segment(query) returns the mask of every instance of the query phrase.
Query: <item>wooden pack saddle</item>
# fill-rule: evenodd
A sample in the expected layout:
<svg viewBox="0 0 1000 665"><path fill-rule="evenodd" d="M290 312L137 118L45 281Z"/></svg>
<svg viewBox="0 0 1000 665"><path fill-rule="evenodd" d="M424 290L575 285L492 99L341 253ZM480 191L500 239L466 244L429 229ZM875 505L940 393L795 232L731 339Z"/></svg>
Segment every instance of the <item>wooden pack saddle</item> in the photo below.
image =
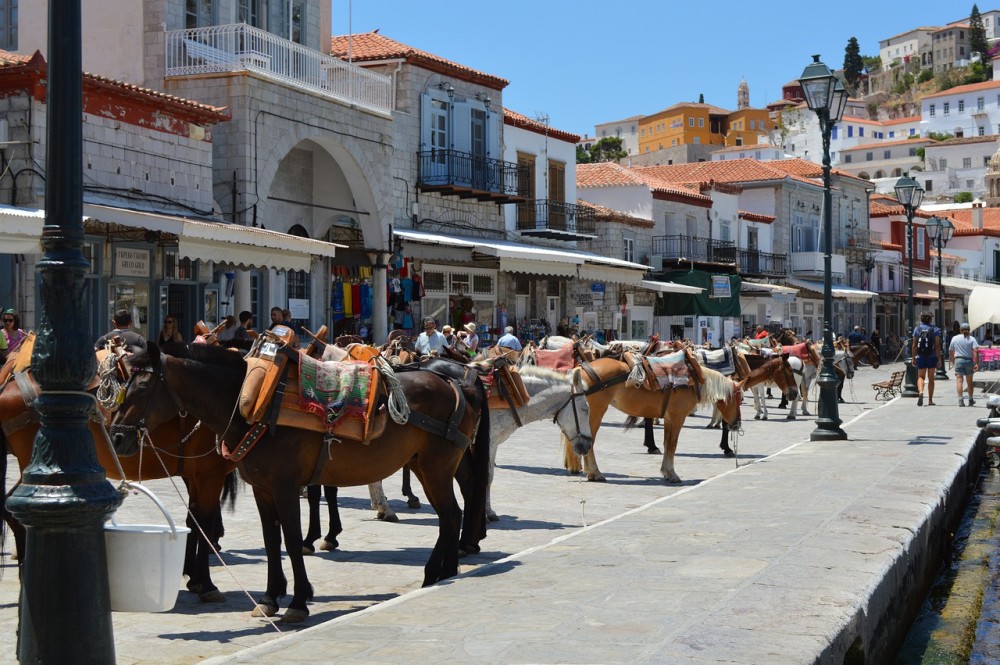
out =
<svg viewBox="0 0 1000 665"><path fill-rule="evenodd" d="M624 360L631 370L630 378L636 386L640 385L639 378L642 378L641 387L654 391L659 391L674 387L691 385L700 386L704 381L700 365L688 350L681 350L662 356L646 356L633 352L624 354Z"/></svg>
<svg viewBox="0 0 1000 665"><path fill-rule="evenodd" d="M481 376L488 393L488 408L495 409L521 408L529 403L530 397L516 367L512 365L503 358L497 358L494 362L493 371L489 376Z"/></svg>
<svg viewBox="0 0 1000 665"><path fill-rule="evenodd" d="M239 402L240 411L249 424L259 427L287 426L326 433L335 437L367 442L381 435L387 425L388 412L384 405L385 390L374 361L378 354L378 350L362 345L346 351L347 357L342 360L325 360L312 357L313 345L301 351L293 350L289 342L293 333L282 325L264 334L262 343L256 344L247 357L247 372ZM333 352L337 347L327 346Z"/></svg>

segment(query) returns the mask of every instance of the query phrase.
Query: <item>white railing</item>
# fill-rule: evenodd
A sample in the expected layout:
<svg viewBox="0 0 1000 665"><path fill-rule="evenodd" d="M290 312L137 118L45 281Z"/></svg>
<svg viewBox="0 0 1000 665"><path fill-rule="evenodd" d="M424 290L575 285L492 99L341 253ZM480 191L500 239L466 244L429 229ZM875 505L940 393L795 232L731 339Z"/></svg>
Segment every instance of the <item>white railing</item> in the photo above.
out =
<svg viewBox="0 0 1000 665"><path fill-rule="evenodd" d="M824 270L824 254L821 252L791 252L791 267L792 273L809 274L823 274ZM831 258L831 273L834 275L842 275L846 274L846 258L842 255L834 254Z"/></svg>
<svg viewBox="0 0 1000 665"><path fill-rule="evenodd" d="M220 72L251 71L281 82L308 90L317 94L387 116L391 114L391 81L388 77L351 64L245 24L233 24L166 32L166 76L179 76Z"/></svg>

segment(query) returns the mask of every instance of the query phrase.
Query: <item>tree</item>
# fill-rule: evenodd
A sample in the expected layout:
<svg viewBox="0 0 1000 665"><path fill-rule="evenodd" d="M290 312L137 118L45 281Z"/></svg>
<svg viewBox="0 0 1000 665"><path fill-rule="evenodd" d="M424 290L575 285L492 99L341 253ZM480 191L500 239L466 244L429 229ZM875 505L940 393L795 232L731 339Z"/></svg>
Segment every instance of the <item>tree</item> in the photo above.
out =
<svg viewBox="0 0 1000 665"><path fill-rule="evenodd" d="M576 164L585 164L591 162L591 156L589 152L581 145L576 145Z"/></svg>
<svg viewBox="0 0 1000 665"><path fill-rule="evenodd" d="M970 192L964 191L957 193L954 197L954 203L969 203L973 201L973 194Z"/></svg>
<svg viewBox="0 0 1000 665"><path fill-rule="evenodd" d="M974 3L969 20L969 31L968 35L969 39L970 56L978 56L980 61L985 64L988 62L989 46L983 21L978 8Z"/></svg>
<svg viewBox="0 0 1000 665"><path fill-rule="evenodd" d="M864 68L864 61L861 55L858 41L856 37L851 37L845 49L845 56L843 68L845 78L849 89L849 93L856 94L858 87Z"/></svg>
<svg viewBox="0 0 1000 665"><path fill-rule="evenodd" d="M614 161L627 157L628 153L623 148L623 140L619 137L603 137L590 148L589 154L591 163L601 162Z"/></svg>

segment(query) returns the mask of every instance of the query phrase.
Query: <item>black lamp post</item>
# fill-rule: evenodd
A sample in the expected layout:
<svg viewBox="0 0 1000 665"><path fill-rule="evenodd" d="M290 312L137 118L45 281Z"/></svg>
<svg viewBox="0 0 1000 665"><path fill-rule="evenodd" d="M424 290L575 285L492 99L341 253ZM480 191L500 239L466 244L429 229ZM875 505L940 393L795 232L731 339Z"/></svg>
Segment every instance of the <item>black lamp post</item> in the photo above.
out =
<svg viewBox="0 0 1000 665"><path fill-rule="evenodd" d="M947 218L943 219L933 216L926 222L926 228L929 239L934 242L938 255L937 261L938 275L938 311L937 326L943 330L944 322L942 274L942 249L950 240L954 231L954 226ZM944 356L947 350L942 347L942 356L939 361L936 378L945 380L949 378L944 368Z"/></svg>
<svg viewBox="0 0 1000 665"><path fill-rule="evenodd" d="M93 398L85 391L97 368L92 339L86 325L85 275L89 265L83 254L81 0L49 0L45 203L47 211L41 241L44 256L38 264L41 288L41 313L30 367L41 388L38 404L41 425L34 443L32 459L6 506L26 526L26 552L22 563L17 656L21 663L114 663L115 659L103 525L122 501L97 462L94 441L86 425L95 407Z"/></svg>
<svg viewBox="0 0 1000 665"><path fill-rule="evenodd" d="M833 364L834 356L832 322L833 313L832 290L832 247L833 243L830 144L832 128L842 118L847 102L847 92L842 83L820 59L818 55L813 55L814 61L807 66L799 80L809 108L817 114L822 135L824 202L823 218L824 234L824 323L822 357L822 370L818 381L820 392L816 428L810 435L811 440L844 440L848 437L841 427L836 389L839 382Z"/></svg>
<svg viewBox="0 0 1000 665"><path fill-rule="evenodd" d="M904 339L906 344L905 351L906 365L903 388L902 397L918 397L919 393L917 387L917 370L913 363L911 351L912 343L912 333L915 327L913 273L913 219L915 212L919 207L923 197L924 191L915 180L905 174L894 186L898 202L904 207L907 220L906 232L907 240L908 266L908 297L906 326Z"/></svg>

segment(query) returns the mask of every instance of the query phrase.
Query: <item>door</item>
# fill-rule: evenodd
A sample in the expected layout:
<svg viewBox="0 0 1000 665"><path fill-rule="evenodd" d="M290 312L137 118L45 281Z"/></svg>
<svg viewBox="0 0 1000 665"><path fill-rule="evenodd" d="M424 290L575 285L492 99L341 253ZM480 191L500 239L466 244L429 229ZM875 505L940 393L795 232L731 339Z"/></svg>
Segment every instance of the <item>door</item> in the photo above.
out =
<svg viewBox="0 0 1000 665"><path fill-rule="evenodd" d="M564 163L550 160L548 171L548 194L549 228L556 230L566 230L566 215L565 211L566 195L566 167Z"/></svg>
<svg viewBox="0 0 1000 665"><path fill-rule="evenodd" d="M523 182L519 182L519 193L529 201L517 205L517 229L522 230L532 230L536 228L535 178L536 156L527 153L517 152L517 159L519 172L526 174Z"/></svg>
<svg viewBox="0 0 1000 665"><path fill-rule="evenodd" d="M148 282L119 281L109 285L109 297L108 310L112 316L120 309L129 310L133 319L133 328L146 339L150 339L151 333L149 290Z"/></svg>
<svg viewBox="0 0 1000 665"><path fill-rule="evenodd" d="M556 331L561 317L559 304L560 298L557 296L546 296L546 319L549 324L549 328L552 332Z"/></svg>
<svg viewBox="0 0 1000 665"><path fill-rule="evenodd" d="M451 104L447 101L424 95L422 99L422 109L424 116L422 120L422 149L425 153L420 160L420 177L423 182L430 184L449 184L450 168L451 162L449 133L450 127Z"/></svg>
<svg viewBox="0 0 1000 665"><path fill-rule="evenodd" d="M513 320L508 319L508 325L513 325L517 322L528 319L529 317L528 311L529 307L529 295L525 294L519 294L515 296L515 307L514 309L515 319Z"/></svg>
<svg viewBox="0 0 1000 665"><path fill-rule="evenodd" d="M471 109L470 136L470 145L472 174L472 185L473 189L491 190L491 185L488 166L486 157L487 153L486 137L486 114L484 110L478 109Z"/></svg>

